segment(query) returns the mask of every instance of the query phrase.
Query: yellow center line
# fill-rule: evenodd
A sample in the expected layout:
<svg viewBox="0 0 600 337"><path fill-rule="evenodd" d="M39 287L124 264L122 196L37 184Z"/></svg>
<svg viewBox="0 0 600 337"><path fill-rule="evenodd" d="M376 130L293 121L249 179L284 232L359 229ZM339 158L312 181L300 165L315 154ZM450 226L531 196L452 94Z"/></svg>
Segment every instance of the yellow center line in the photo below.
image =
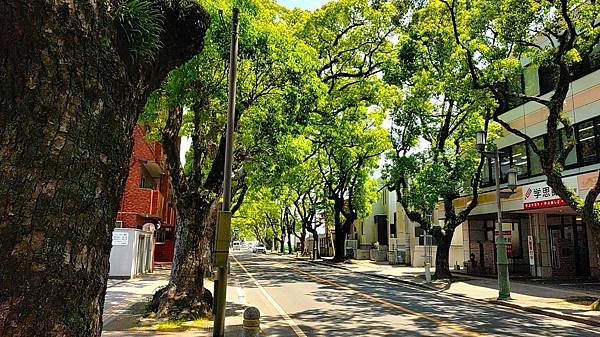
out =
<svg viewBox="0 0 600 337"><path fill-rule="evenodd" d="M317 276L302 270L296 267L288 266L283 266L286 268L294 269L293 270L320 282L332 285L338 288L350 291L372 301L388 306L408 314L431 321L441 327L447 328L466 336L485 336L477 332L454 323L452 323L429 316L422 313L411 310L407 308L378 297L360 291L339 283Z"/></svg>

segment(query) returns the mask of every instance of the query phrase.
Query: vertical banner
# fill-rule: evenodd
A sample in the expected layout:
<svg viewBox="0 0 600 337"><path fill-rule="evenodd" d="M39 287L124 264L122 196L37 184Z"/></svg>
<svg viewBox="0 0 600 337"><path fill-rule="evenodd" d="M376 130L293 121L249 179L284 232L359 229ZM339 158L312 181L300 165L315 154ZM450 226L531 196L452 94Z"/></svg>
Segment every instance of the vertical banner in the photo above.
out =
<svg viewBox="0 0 600 337"><path fill-rule="evenodd" d="M529 262L530 266L535 266L535 257L533 236L529 235L528 238L527 243L528 241L528 250Z"/></svg>

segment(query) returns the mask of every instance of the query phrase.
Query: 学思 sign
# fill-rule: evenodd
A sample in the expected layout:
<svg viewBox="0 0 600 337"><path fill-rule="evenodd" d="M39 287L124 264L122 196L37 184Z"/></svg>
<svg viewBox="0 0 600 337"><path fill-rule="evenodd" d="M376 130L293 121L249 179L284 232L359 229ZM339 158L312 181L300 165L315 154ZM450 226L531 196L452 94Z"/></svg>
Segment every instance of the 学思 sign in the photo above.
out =
<svg viewBox="0 0 600 337"><path fill-rule="evenodd" d="M551 187L546 184L546 182L537 183L523 186L523 199L524 209L535 209L552 207L563 206L567 203L555 193ZM577 194L577 176L563 178L565 185L574 189Z"/></svg>

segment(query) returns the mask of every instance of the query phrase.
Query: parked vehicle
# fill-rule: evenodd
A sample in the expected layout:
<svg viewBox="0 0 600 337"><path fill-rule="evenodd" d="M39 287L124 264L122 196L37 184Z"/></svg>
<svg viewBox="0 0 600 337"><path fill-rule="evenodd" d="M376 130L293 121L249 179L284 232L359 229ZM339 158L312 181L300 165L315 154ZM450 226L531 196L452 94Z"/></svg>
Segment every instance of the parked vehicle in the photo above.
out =
<svg viewBox="0 0 600 337"><path fill-rule="evenodd" d="M241 248L241 242L239 241L234 241L232 245L233 250L240 250Z"/></svg>
<svg viewBox="0 0 600 337"><path fill-rule="evenodd" d="M262 244L258 243L260 244L255 245L252 250L253 253L259 253L266 254L266 247Z"/></svg>

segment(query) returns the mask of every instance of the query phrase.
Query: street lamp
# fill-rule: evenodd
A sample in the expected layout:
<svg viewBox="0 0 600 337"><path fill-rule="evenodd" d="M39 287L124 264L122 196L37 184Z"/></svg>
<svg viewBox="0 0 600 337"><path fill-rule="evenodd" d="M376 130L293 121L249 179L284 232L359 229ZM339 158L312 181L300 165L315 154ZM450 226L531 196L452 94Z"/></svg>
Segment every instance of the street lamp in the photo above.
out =
<svg viewBox="0 0 600 337"><path fill-rule="evenodd" d="M510 299L510 288L508 268L508 260L506 248L506 241L503 234L503 228L501 202L501 197L507 197L514 193L517 186L517 181L518 171L513 167L508 170L508 186L511 191L500 191L500 162L499 158L501 153L496 148L492 151L485 151L486 143L486 132L480 129L476 134L476 143L478 151L488 159L494 159L495 169L496 195L497 207L498 237L496 241L497 255L498 284L499 290L498 300L506 300Z"/></svg>

